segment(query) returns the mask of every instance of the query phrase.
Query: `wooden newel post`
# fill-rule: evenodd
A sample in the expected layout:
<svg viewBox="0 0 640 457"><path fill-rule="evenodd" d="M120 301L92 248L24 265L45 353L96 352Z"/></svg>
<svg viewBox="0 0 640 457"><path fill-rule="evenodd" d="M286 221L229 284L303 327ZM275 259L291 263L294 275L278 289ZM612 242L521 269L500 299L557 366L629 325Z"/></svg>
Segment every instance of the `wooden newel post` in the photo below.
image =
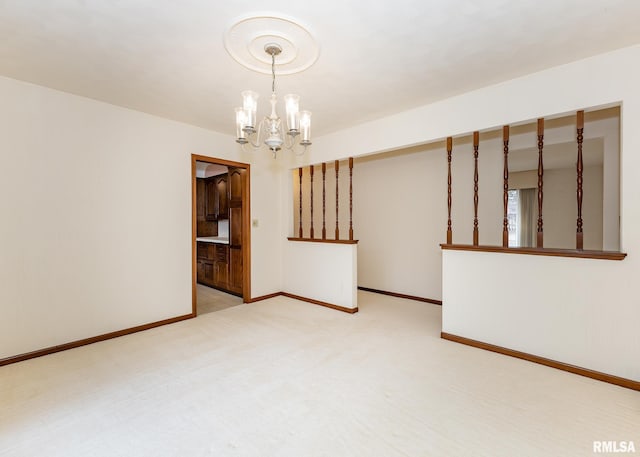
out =
<svg viewBox="0 0 640 457"><path fill-rule="evenodd" d="M478 172L478 159L479 137L479 132L473 132L473 139L474 161L474 211L473 234L473 245L476 246L479 244L478 215L478 205L479 201L478 190L479 189L478 184L479 177Z"/></svg>
<svg viewBox="0 0 640 457"><path fill-rule="evenodd" d="M538 169L537 173L538 177L537 188L538 209L537 230L537 241L536 245L539 249L543 247L543 218L542 214L543 204L543 176L544 172L543 161L544 125L544 118L539 118L537 122L538 154L539 152L538 161Z"/></svg>
<svg viewBox="0 0 640 457"><path fill-rule="evenodd" d="M503 230L502 239L503 247L508 247L509 245L508 211L509 169L508 164L509 142L509 125L503 127L503 149L504 155L503 178Z"/></svg>
<svg viewBox="0 0 640 457"><path fill-rule="evenodd" d="M303 204L302 195L302 185L303 169L299 167L299 238L303 238L302 208Z"/></svg>
<svg viewBox="0 0 640 457"><path fill-rule="evenodd" d="M322 178L323 182L322 191L322 200L323 204L322 211L322 239L325 240L326 238L326 163L322 163L321 169L322 171Z"/></svg>
<svg viewBox="0 0 640 457"><path fill-rule="evenodd" d="M313 186L314 178L314 165L310 165L310 222L310 238L313 239L314 237L314 219L313 215L314 209L314 196L313 194L314 190Z"/></svg>
<svg viewBox="0 0 640 457"><path fill-rule="evenodd" d="M583 190L583 156L582 152L583 142L584 116L584 111L577 111L577 149L578 153L577 160L577 221L576 244L576 249L581 250L583 249L583 227L582 212Z"/></svg>
<svg viewBox="0 0 640 457"><path fill-rule="evenodd" d="M353 223L352 219L353 207L353 185L352 181L353 175L353 158L349 158L349 240L353 240Z"/></svg>
<svg viewBox="0 0 640 457"><path fill-rule="evenodd" d="M447 189L447 203L448 213L447 226L447 230L446 234L447 244L452 244L452 222L451 218L452 198L452 177L451 172L452 150L452 137L448 137L446 141L447 155L448 170Z"/></svg>

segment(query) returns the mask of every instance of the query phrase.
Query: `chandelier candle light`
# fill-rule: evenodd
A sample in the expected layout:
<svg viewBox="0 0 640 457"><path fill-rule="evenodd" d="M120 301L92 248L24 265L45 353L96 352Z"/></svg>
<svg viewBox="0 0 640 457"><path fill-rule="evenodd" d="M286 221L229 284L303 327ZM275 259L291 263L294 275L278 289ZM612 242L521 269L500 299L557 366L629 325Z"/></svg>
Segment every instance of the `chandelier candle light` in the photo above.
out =
<svg viewBox="0 0 640 457"><path fill-rule="evenodd" d="M257 150L262 142L273 152L274 156L283 146L291 151L296 145L296 138L300 135L299 144L305 148L299 154L305 153L307 146L311 145L310 137L311 131L311 111L299 111L299 95L289 94L284 97L286 112L286 122L287 126L286 137L283 133L283 123L276 111L277 98L275 90L275 57L282 52L281 46L275 43L269 43L264 46L265 52L271 56L272 83L271 108L271 113L256 125L256 116L258 93L248 90L242 92L243 106L235 109L236 117L236 129L237 137L236 142L242 145L249 144Z"/></svg>

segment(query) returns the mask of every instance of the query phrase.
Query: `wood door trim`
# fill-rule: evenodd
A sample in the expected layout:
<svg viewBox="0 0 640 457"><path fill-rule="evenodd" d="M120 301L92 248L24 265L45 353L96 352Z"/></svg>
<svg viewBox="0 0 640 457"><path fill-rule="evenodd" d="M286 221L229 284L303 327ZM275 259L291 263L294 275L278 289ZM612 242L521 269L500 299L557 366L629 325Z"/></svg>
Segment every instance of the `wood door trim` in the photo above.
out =
<svg viewBox="0 0 640 457"><path fill-rule="evenodd" d="M455 335L444 332L441 332L441 338L458 343L463 344L513 357L540 364L553 368L565 371L623 387L638 391L640 391L640 382L584 368L561 362L530 354L502 347Z"/></svg>
<svg viewBox="0 0 640 457"><path fill-rule="evenodd" d="M243 284L243 302L248 303L251 298L251 224L250 219L251 215L250 206L250 164L212 157L195 154L191 154L192 192L192 312L195 316L197 313L196 291L197 269L196 246L197 216L196 193L196 163L197 161L246 169L245 178L243 184L243 200L242 213L243 217L242 226Z"/></svg>

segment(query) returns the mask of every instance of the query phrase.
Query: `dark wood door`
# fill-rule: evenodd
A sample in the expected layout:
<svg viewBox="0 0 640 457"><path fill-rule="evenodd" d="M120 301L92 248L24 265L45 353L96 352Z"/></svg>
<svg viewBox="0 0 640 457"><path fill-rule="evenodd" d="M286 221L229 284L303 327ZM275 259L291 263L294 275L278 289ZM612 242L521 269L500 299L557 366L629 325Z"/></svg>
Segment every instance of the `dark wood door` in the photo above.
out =
<svg viewBox="0 0 640 457"><path fill-rule="evenodd" d="M242 248L230 248L229 278L228 289L232 292L236 294L242 295L243 289L243 258Z"/></svg>
<svg viewBox="0 0 640 457"><path fill-rule="evenodd" d="M242 233L243 219L244 182L246 170L242 168L229 167L228 181L229 189L229 228L230 234L229 257L229 290L234 293L242 295L243 291L243 231Z"/></svg>

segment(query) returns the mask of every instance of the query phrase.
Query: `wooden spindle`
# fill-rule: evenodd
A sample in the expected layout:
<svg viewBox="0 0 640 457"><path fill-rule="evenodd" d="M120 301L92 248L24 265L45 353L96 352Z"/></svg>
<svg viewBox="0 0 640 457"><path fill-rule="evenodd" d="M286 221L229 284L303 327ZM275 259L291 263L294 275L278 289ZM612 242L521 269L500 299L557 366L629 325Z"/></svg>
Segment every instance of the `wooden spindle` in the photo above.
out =
<svg viewBox="0 0 640 457"><path fill-rule="evenodd" d="M323 182L322 191L322 199L323 203L322 210L322 239L325 240L326 238L326 163L322 163L322 178Z"/></svg>
<svg viewBox="0 0 640 457"><path fill-rule="evenodd" d="M353 240L353 223L352 219L353 209L353 185L352 181L353 175L353 158L349 158L349 240Z"/></svg>
<svg viewBox="0 0 640 457"><path fill-rule="evenodd" d="M309 168L310 174L310 238L313 239L314 237L314 219L313 215L314 205L314 193L313 195L314 189L313 185L314 179L314 165L310 165L310 170Z"/></svg>
<svg viewBox="0 0 640 457"><path fill-rule="evenodd" d="M509 149L509 125L503 127L503 149L504 155L503 178L503 238L502 236L503 247L508 247L509 243L508 222L508 197L509 183L508 185L509 177L508 157Z"/></svg>
<svg viewBox="0 0 640 457"><path fill-rule="evenodd" d="M337 159L335 162L335 168L336 190L336 216L335 239L339 241L339 187L338 183L339 175L339 162Z"/></svg>
<svg viewBox="0 0 640 457"><path fill-rule="evenodd" d="M303 170L300 166L299 171L299 238L303 238L303 233L302 212L302 202L303 204L302 195L302 184Z"/></svg>
<svg viewBox="0 0 640 457"><path fill-rule="evenodd" d="M583 249L583 226L582 213L583 191L583 156L582 152L583 144L584 114L584 110L577 111L577 149L578 153L577 162L577 208L578 212L577 217L576 249L581 250Z"/></svg>
<svg viewBox="0 0 640 457"><path fill-rule="evenodd" d="M538 149L539 154L538 161L538 169L537 173L538 179L537 187L538 207L537 232L537 241L536 245L539 249L543 247L543 217L542 213L543 205L543 176L544 172L543 161L544 125L544 118L539 118L537 122L537 127Z"/></svg>
<svg viewBox="0 0 640 457"><path fill-rule="evenodd" d="M452 149L452 137L448 137L446 141L447 155L448 170L447 189L447 205L448 209L447 232L447 244L452 244L452 222L451 218L452 198L452 178L451 171Z"/></svg>
<svg viewBox="0 0 640 457"><path fill-rule="evenodd" d="M479 132L473 132L474 165L474 212L473 235L473 245L476 246L479 244L478 215L478 205L479 201L478 192L479 187L478 186L479 177L478 172L478 159L479 137Z"/></svg>

